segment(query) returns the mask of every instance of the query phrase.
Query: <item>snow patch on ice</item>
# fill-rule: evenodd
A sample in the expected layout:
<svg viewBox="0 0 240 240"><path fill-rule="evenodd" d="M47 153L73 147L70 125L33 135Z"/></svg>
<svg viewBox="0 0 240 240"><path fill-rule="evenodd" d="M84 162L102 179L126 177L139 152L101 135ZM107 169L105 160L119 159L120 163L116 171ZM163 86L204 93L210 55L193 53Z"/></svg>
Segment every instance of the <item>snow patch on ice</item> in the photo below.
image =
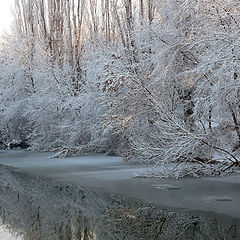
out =
<svg viewBox="0 0 240 240"><path fill-rule="evenodd" d="M22 238L18 236L14 236L14 235L15 234L11 233L10 232L6 227L2 226L0 226L0 240L22 240Z"/></svg>

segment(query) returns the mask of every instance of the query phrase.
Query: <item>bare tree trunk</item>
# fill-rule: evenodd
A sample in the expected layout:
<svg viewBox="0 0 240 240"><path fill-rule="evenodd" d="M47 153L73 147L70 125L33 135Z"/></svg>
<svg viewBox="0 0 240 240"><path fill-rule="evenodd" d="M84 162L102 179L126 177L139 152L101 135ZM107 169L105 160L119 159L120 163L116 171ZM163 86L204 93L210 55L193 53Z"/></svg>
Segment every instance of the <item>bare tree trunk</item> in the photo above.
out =
<svg viewBox="0 0 240 240"><path fill-rule="evenodd" d="M234 124L234 127L238 137L238 145L240 145L240 130L239 125L236 114L235 113L233 109L229 103L228 105L229 109L231 113Z"/></svg>
<svg viewBox="0 0 240 240"><path fill-rule="evenodd" d="M130 63L132 64L138 62L137 57L136 45L135 42L133 34L134 28L133 19L132 4L132 0L126 0L125 3L126 18L127 34L127 47L129 52L130 58Z"/></svg>

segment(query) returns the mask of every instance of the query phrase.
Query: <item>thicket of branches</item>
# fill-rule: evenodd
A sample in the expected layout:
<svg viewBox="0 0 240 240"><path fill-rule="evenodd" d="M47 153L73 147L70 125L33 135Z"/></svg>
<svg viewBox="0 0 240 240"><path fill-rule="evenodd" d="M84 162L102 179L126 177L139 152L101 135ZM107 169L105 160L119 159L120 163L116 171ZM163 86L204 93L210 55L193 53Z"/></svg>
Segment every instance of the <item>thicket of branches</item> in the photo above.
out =
<svg viewBox="0 0 240 240"><path fill-rule="evenodd" d="M166 0L162 1L140 0L15 0L15 18L12 34L5 37L1 44L0 65L0 141L6 146L22 144L27 145L33 150L43 151L54 150L57 156L64 157L75 154L86 154L98 152L121 155L128 159L133 159L150 163L154 167L147 176L173 177L228 174L239 164L240 130L239 126L240 94L240 17L239 0L203 0Z"/></svg>

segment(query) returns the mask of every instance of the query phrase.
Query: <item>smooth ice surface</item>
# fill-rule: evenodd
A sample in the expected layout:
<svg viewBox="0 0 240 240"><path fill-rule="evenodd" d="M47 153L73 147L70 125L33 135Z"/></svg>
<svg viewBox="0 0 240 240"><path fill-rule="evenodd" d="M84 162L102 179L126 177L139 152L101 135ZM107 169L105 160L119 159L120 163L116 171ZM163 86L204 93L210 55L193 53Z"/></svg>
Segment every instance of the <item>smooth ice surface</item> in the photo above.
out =
<svg viewBox="0 0 240 240"><path fill-rule="evenodd" d="M213 217L218 217L226 221L240 222L240 209L239 205L240 195L240 175L229 176L223 178L219 177L205 178L185 178L176 180L170 179L146 179L132 178L137 174L144 170L144 167L140 165L127 163L123 162L121 158L102 155L92 156L73 157L64 159L50 159L51 153L33 153L20 150L2 150L0 153L0 163L5 165L17 167L35 174L41 175L53 178L59 181L77 184L81 186L90 187L100 191L106 191L125 194L145 201L151 203L158 204L167 208L173 208L179 211L201 214Z"/></svg>

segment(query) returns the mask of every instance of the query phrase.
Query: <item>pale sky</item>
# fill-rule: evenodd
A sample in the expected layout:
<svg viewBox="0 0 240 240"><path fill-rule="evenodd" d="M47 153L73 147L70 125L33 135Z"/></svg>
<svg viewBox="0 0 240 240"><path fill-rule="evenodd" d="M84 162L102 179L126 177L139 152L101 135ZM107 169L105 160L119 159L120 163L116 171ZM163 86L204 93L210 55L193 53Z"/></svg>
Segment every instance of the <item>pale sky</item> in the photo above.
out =
<svg viewBox="0 0 240 240"><path fill-rule="evenodd" d="M14 0L0 0L0 34L1 36L4 32L5 31L9 31L12 19L12 11L11 13L12 7Z"/></svg>

